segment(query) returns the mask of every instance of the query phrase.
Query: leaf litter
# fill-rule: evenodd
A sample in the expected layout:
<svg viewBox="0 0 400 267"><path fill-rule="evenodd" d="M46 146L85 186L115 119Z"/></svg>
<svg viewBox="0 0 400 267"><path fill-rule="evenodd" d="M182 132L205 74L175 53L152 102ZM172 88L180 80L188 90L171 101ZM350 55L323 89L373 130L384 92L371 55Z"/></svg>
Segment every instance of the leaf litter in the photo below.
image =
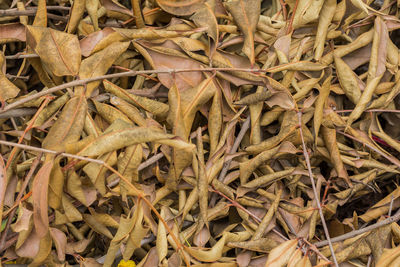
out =
<svg viewBox="0 0 400 267"><path fill-rule="evenodd" d="M323 0L282 0L278 1L244 0L141 0L9 1L1 2L0 19L0 99L1 103L0 212L2 221L0 235L1 262L45 266L337 266L397 266L400 261L400 194L399 185L400 151L399 110L400 102L399 3L395 1Z"/></svg>

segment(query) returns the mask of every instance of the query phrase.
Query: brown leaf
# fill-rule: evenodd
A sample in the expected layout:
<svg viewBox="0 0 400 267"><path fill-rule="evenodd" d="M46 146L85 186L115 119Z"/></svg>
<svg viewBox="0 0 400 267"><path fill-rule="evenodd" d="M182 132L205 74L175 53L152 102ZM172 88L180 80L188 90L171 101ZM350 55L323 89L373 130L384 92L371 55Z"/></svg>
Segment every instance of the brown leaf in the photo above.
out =
<svg viewBox="0 0 400 267"><path fill-rule="evenodd" d="M181 16L185 16L193 14L194 12L200 8L205 1L206 0L157 0L157 4L165 11L174 15Z"/></svg>
<svg viewBox="0 0 400 267"><path fill-rule="evenodd" d="M25 26L23 24L17 23L10 23L8 24L4 24L0 25L0 43L16 42L19 41L25 42L26 40Z"/></svg>
<svg viewBox="0 0 400 267"><path fill-rule="evenodd" d="M55 124L50 129L49 133L43 141L42 147L45 148L60 151L65 151L65 144L76 142L80 138L84 123L87 107L86 99L82 96L77 96L70 99L66 104L63 110Z"/></svg>
<svg viewBox="0 0 400 267"><path fill-rule="evenodd" d="M5 70L6 65L5 58L3 53L0 53L0 101L3 102L17 96L20 90L20 89L13 84L13 83L8 80L3 70Z"/></svg>
<svg viewBox="0 0 400 267"><path fill-rule="evenodd" d="M251 65L254 65L255 60L254 43L254 35L257 23L258 23L260 10L261 6L261 2L256 0L233 0L235 1L226 2L225 6L232 15L239 28L242 32L245 38L244 45L242 50L247 56L250 60Z"/></svg>
<svg viewBox="0 0 400 267"><path fill-rule="evenodd" d="M129 45L129 42L116 42L111 44L99 52L98 52L83 60L79 69L79 78L84 79L99 76L105 74L112 65L117 58L124 52L125 52ZM86 93L85 91L86 96L90 96L94 90L100 83L100 81L95 81L97 82L92 82L86 85Z"/></svg>
<svg viewBox="0 0 400 267"><path fill-rule="evenodd" d="M81 53L78 38L74 35L65 33L51 29L42 27L27 26L27 43L39 56L46 70L57 76L62 76L67 75L74 76L78 73L81 62Z"/></svg>
<svg viewBox="0 0 400 267"><path fill-rule="evenodd" d="M41 168L33 180L32 189L33 206L34 210L33 217L36 232L39 238L43 238L47 234L49 230L48 205L48 185L52 168L54 163L52 159L49 159Z"/></svg>
<svg viewBox="0 0 400 267"><path fill-rule="evenodd" d="M134 43L135 47L145 58L151 65L155 69L163 70L168 69L175 69L179 68L192 69L199 69L204 65L183 55L172 55L166 53L165 49L156 51L152 49L143 42ZM182 91L194 87L200 83L204 78L203 74L197 71L191 72L177 73L173 76L167 73L162 73L158 74L161 83L168 88L170 88L175 85Z"/></svg>
<svg viewBox="0 0 400 267"><path fill-rule="evenodd" d="M50 234L53 240L57 250L57 256L60 261L64 261L65 260L66 246L67 242L67 238L65 234L63 232L56 228L51 228L50 226Z"/></svg>

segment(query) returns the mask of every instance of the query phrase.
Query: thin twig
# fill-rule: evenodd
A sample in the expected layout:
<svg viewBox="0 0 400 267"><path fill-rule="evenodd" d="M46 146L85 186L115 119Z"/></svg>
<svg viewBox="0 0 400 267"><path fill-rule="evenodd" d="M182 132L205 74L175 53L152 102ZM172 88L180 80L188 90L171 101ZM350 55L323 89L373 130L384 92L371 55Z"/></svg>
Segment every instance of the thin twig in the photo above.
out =
<svg viewBox="0 0 400 267"><path fill-rule="evenodd" d="M362 229L356 230L330 239L332 240L329 240L333 243L339 242L359 235L373 230L386 225L396 222L400 219L400 208L394 215L382 221L376 223L372 225L366 227ZM317 247L322 247L328 245L328 240L317 242L313 244Z"/></svg>
<svg viewBox="0 0 400 267"><path fill-rule="evenodd" d="M232 154L236 152L245 134L249 128L250 126L250 115L245 121L242 126L240 131L229 153L230 154ZM224 163L223 169L222 169L218 178L219 181L223 181L229 169L232 159L230 159Z"/></svg>
<svg viewBox="0 0 400 267"><path fill-rule="evenodd" d="M275 67L267 69L260 69L238 68L208 68L186 69L172 69L154 70L150 70L130 71L118 73L104 75L90 78L77 80L59 85L37 93L29 96L25 98L12 103L8 105L2 110L0 110L0 113L2 113L39 97L59 91L68 88L89 83L90 82L107 79L125 77L147 74L171 73L194 72L216 71L237 72L264 73L273 71ZM277 67L283 67L281 65Z"/></svg>
<svg viewBox="0 0 400 267"><path fill-rule="evenodd" d="M69 11L70 9L70 7L60 6L46 6L46 9L49 10L58 10ZM12 9L0 10L0 14L6 13L7 15L7 12L17 11L19 9L15 8L10 8ZM38 7L26 7L26 10L30 10L37 11Z"/></svg>
<svg viewBox="0 0 400 267"><path fill-rule="evenodd" d="M363 112L378 112L395 113L400 113L400 110L394 110L378 109L369 109L368 111L368 109ZM339 113L350 113L354 110L350 109L348 110L337 110L334 112Z"/></svg>
<svg viewBox="0 0 400 267"><path fill-rule="evenodd" d="M138 171L140 171L151 165L156 162L160 159L164 157L164 154L163 153L159 153L155 155L139 165L138 167Z"/></svg>
<svg viewBox="0 0 400 267"><path fill-rule="evenodd" d="M30 77L28 76L20 76L8 74L6 74L6 77L9 79L18 79L25 80L25 81L29 80Z"/></svg>
<svg viewBox="0 0 400 267"><path fill-rule="evenodd" d="M26 9L24 10L18 10L17 8L13 8L4 10L0 10L0 17L11 16L35 16L37 11L38 7L26 7ZM70 11L70 7L58 6L47 6L46 8L47 10L64 11ZM49 18L62 20L63 21L68 21L68 18L63 16L53 15L55 14L46 13Z"/></svg>
<svg viewBox="0 0 400 267"><path fill-rule="evenodd" d="M311 250L312 250L319 256L323 259L328 262L329 262L331 261L319 251L315 245L311 243L305 238L301 238L300 240L301 240L306 244L308 245Z"/></svg>
<svg viewBox="0 0 400 267"><path fill-rule="evenodd" d="M318 194L312 173L310 159L308 154L306 145L304 139L302 129L302 115L301 110L297 112L299 127L299 131L302 143L302 147L308 171L314 194L314 195L321 221L327 241L329 245L330 251L331 251L332 259L336 267L338 267L339 266L336 258L334 249L331 240L329 233L329 232L322 210Z"/></svg>
<svg viewBox="0 0 400 267"><path fill-rule="evenodd" d="M284 0L280 0L281 8L283 16L284 21L288 20L287 19L287 15L286 2L285 4Z"/></svg>
<svg viewBox="0 0 400 267"><path fill-rule="evenodd" d="M32 115L36 113L37 109L38 108L19 108L21 109L16 109L10 110L1 114L0 115L0 119L20 117Z"/></svg>
<svg viewBox="0 0 400 267"><path fill-rule="evenodd" d="M372 262L372 255L369 255L368 260L366 267L370 267Z"/></svg>
<svg viewBox="0 0 400 267"><path fill-rule="evenodd" d="M253 218L256 222L260 223L262 220L256 215L245 208L239 203L236 201L231 199L227 196L221 192L217 190L214 188L213 187L210 191L214 192L220 195L226 199L234 206L242 210Z"/></svg>
<svg viewBox="0 0 400 267"><path fill-rule="evenodd" d="M47 96L44 102L40 105L39 109L38 109L30 122L23 132L18 141L18 144L21 144L24 139L25 135L31 130L34 124L40 113L48 103L50 100L49 96L48 98ZM14 147L11 152L9 157L8 158L5 168L7 170L11 163L13 158L17 152L15 147Z"/></svg>
<svg viewBox="0 0 400 267"><path fill-rule="evenodd" d="M36 16L36 10L30 10L32 9L24 10L10 9L8 10L0 10L0 17L11 16ZM61 16L48 13L47 14L48 18L53 19L59 20L65 22L69 21L67 16Z"/></svg>
<svg viewBox="0 0 400 267"><path fill-rule="evenodd" d="M300 0L296 0L292 13L287 30L287 34L292 33L293 29L293 23L294 19L297 9L298 5Z"/></svg>
<svg viewBox="0 0 400 267"><path fill-rule="evenodd" d="M11 142L0 140L0 144L6 145L14 147L18 147L24 149L34 151L46 153L56 155L61 155L67 157L76 159L84 161L92 162L100 164L104 164L104 161L96 159L89 158L72 154L66 153L60 153L56 151L40 148L22 144L19 144Z"/></svg>
<svg viewBox="0 0 400 267"><path fill-rule="evenodd" d="M19 54L5 56L6 59L16 59L31 58L35 58L40 57L36 54L29 54L17 53Z"/></svg>
<svg viewBox="0 0 400 267"><path fill-rule="evenodd" d="M13 236L12 234L12 238L11 236L10 239L6 241L4 248L6 249L8 248L17 242L19 236L16 232Z"/></svg>

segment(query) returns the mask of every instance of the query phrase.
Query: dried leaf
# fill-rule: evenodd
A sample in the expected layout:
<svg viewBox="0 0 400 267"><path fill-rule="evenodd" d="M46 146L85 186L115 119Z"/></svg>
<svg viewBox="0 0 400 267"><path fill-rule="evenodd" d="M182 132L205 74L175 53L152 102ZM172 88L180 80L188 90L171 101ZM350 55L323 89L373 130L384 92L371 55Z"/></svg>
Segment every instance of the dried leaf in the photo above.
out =
<svg viewBox="0 0 400 267"><path fill-rule="evenodd" d="M116 42L111 44L99 52L94 54L82 61L78 74L81 79L91 78L105 74L112 65L117 58L124 52L125 52L129 45L129 42ZM97 82L92 82L86 85L86 96L90 96L94 90L100 83L100 81L95 81Z"/></svg>
<svg viewBox="0 0 400 267"><path fill-rule="evenodd" d="M86 99L82 96L77 96L70 99L66 104L63 109L63 110L55 124L50 129L49 133L43 141L42 148L50 149L58 151L65 151L65 144L76 142L80 138L83 128L86 114L87 106Z"/></svg>
<svg viewBox="0 0 400 267"><path fill-rule="evenodd" d="M41 27L27 26L27 44L38 54L45 69L54 75L58 76L62 76L66 75L73 76L78 74L79 69L81 62L81 53L78 38L74 35L47 28Z"/></svg>
<svg viewBox="0 0 400 267"><path fill-rule="evenodd" d="M244 36L244 43L242 51L246 54L250 61L251 65L253 65L255 61L254 42L254 35L257 23L258 23L260 10L261 6L261 2L254 0L233 0L225 3L225 5L228 11L232 14L233 18L242 32Z"/></svg>
<svg viewBox="0 0 400 267"><path fill-rule="evenodd" d="M201 7L204 2L204 0L196 0L192 1L184 0L157 0L157 4L164 10L169 13L179 16L185 16L193 14L193 13Z"/></svg>
<svg viewBox="0 0 400 267"><path fill-rule="evenodd" d="M33 208L34 208L33 218L35 226L35 230L39 238L43 238L47 234L49 230L48 205L48 187L50 176L51 171L54 163L52 159L49 159L41 168L35 177L33 181L32 188Z"/></svg>
<svg viewBox="0 0 400 267"><path fill-rule="evenodd" d="M6 63L5 61L4 54L0 52L0 101L3 103L7 100L14 98L19 94L20 89L13 84L13 83L8 80L4 72L3 71L5 68Z"/></svg>
<svg viewBox="0 0 400 267"><path fill-rule="evenodd" d="M285 266L288 262L290 258L295 250L297 245L297 240L290 240L281 244L277 247L272 250L269 255L266 263L265 266L269 266L278 267Z"/></svg>

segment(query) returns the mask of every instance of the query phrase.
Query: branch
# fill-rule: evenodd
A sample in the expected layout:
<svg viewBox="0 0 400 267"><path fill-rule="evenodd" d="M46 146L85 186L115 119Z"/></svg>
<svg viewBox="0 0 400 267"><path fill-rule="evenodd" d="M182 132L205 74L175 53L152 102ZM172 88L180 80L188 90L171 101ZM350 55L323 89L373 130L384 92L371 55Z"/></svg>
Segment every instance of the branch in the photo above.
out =
<svg viewBox="0 0 400 267"><path fill-rule="evenodd" d="M37 108L22 108L18 109L10 110L0 114L0 119L9 118L19 117L31 115L35 114L37 110Z"/></svg>
<svg viewBox="0 0 400 267"><path fill-rule="evenodd" d="M292 33L293 29L293 23L294 19L297 9L299 2L299 0L296 0L292 13L291 20L290 18L289 24L287 30L287 34Z"/></svg>
<svg viewBox="0 0 400 267"><path fill-rule="evenodd" d="M232 154L236 152L245 134L249 128L250 126L250 115L245 121L242 126L240 131L230 151L230 154ZM232 159L229 160L225 162L222 170L218 178L219 181L223 181L226 175L232 161Z"/></svg>
<svg viewBox="0 0 400 267"><path fill-rule="evenodd" d="M0 144L11 146L33 151L51 154L56 155L61 155L67 157L85 161L92 162L100 164L104 164L104 161L76 155L67 153L60 153L56 151L45 149L27 145L21 144L0 140Z"/></svg>
<svg viewBox="0 0 400 267"><path fill-rule="evenodd" d="M9 9L7 10L0 10L0 17L13 16L36 16L36 10L32 9L22 10L13 9ZM48 18L53 19L59 20L65 22L69 21L67 16L61 16L48 13L47 14Z"/></svg>
<svg viewBox="0 0 400 267"><path fill-rule="evenodd" d="M9 79L19 79L23 80L28 81L30 77L28 76L19 76L10 74L6 74L6 77Z"/></svg>
<svg viewBox="0 0 400 267"><path fill-rule="evenodd" d="M250 72L255 73L268 72L270 69L265 70L261 69L235 68L200 68L196 69L176 69L154 70L130 71L105 75L100 76L91 78L77 80L59 85L37 93L31 95L27 97L14 102L8 105L2 110L0 110L0 114L6 111L16 107L37 98L68 88L72 87L86 84L90 82L107 79L125 77L140 75L145 74L162 73L166 73L191 72L202 71L200 72L209 71L235 71Z"/></svg>
<svg viewBox="0 0 400 267"><path fill-rule="evenodd" d="M363 111L366 112L379 112L396 113L400 113L400 110L394 110L378 109L370 109L368 110ZM339 113L350 113L354 110L351 109L349 110L337 110L334 112Z"/></svg>
<svg viewBox="0 0 400 267"><path fill-rule="evenodd" d="M16 8L8 9L4 10L0 10L0 17L13 16L35 16L37 11L37 7L27 7L26 10L19 10ZM64 11L68 11L69 13L70 7L56 6L47 6L46 9L49 10ZM64 21L68 21L68 17L60 16L56 15L47 13L48 18L56 19Z"/></svg>
<svg viewBox="0 0 400 267"><path fill-rule="evenodd" d="M338 267L339 266L336 258L332 243L330 237L329 232L322 210L318 194L312 173L310 159L308 154L306 145L304 139L302 129L302 115L301 111L297 111L299 126L299 130L302 143L302 147L308 171L308 172L312 186L313 191L318 209L321 221L330 250L331 251L332 259L336 267Z"/></svg>
<svg viewBox="0 0 400 267"><path fill-rule="evenodd" d="M19 54L5 56L6 59L15 59L30 58L35 58L40 57L36 54L27 54L17 53Z"/></svg>
<svg viewBox="0 0 400 267"><path fill-rule="evenodd" d="M355 230L351 232L335 237L330 240L333 243L339 242L356 236L373 230L380 227L396 222L400 219L400 208L396 213L396 214L382 221L378 222L374 224L358 230ZM315 247L322 247L327 245L329 241L326 240L314 243Z"/></svg>

